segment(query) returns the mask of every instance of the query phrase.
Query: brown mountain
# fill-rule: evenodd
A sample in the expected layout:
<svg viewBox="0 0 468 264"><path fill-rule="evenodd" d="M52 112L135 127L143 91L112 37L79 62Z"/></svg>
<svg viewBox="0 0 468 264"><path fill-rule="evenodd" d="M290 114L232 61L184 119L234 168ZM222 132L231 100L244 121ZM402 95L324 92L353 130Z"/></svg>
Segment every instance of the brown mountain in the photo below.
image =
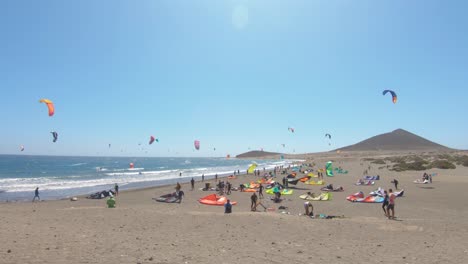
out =
<svg viewBox="0 0 468 264"><path fill-rule="evenodd" d="M345 151L449 151L454 150L439 144L433 142L414 134L409 132L402 129L397 129L397 130L387 133L375 136L360 142L356 144L341 148L336 150Z"/></svg>
<svg viewBox="0 0 468 264"><path fill-rule="evenodd" d="M261 151L250 151L245 153L237 155L236 158L262 158L266 157L282 155L280 153Z"/></svg>

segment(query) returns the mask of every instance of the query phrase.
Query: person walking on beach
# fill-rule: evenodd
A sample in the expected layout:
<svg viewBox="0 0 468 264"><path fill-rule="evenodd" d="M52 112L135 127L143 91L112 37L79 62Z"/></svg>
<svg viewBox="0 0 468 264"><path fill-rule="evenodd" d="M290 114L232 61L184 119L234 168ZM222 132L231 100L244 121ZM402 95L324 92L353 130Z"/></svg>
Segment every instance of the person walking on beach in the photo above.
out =
<svg viewBox="0 0 468 264"><path fill-rule="evenodd" d="M257 202L257 198L258 198L255 192L254 192L251 197L251 211L256 211Z"/></svg>
<svg viewBox="0 0 468 264"><path fill-rule="evenodd" d="M263 194L263 188L264 188L262 184L260 184L259 189L259 198L263 198L264 197Z"/></svg>
<svg viewBox="0 0 468 264"><path fill-rule="evenodd" d="M178 191L176 195L177 195L177 199L178 203L181 203L184 195L184 192L180 190L181 191Z"/></svg>
<svg viewBox="0 0 468 264"><path fill-rule="evenodd" d="M218 178L218 174L215 174L215 182L217 182Z"/></svg>
<svg viewBox="0 0 468 264"><path fill-rule="evenodd" d="M36 197L37 197L40 202L39 192L39 188L38 186L35 190L35 195L32 201L33 203L35 201Z"/></svg>
<svg viewBox="0 0 468 264"><path fill-rule="evenodd" d="M192 176L191 183L191 190L193 191L194 190L194 186L195 182L194 178Z"/></svg>
<svg viewBox="0 0 468 264"><path fill-rule="evenodd" d="M384 191L384 200L382 206L382 208L386 217L388 217L388 213L386 208L388 207L389 203L389 197L387 191Z"/></svg>
<svg viewBox="0 0 468 264"><path fill-rule="evenodd" d="M202 174L202 182L204 182L204 174Z"/></svg>
<svg viewBox="0 0 468 264"><path fill-rule="evenodd" d="M398 190L398 182L399 184L398 180L395 179L391 182L394 184L395 188L395 190Z"/></svg>
<svg viewBox="0 0 468 264"><path fill-rule="evenodd" d="M231 190L232 186L230 182L227 182L227 195L230 195L231 194Z"/></svg>
<svg viewBox="0 0 468 264"><path fill-rule="evenodd" d="M396 195L394 194L392 189L389 189L389 203L387 207L387 213L388 219L395 219L395 214L394 210L395 204L395 199ZM390 212L391 210L391 214L390 216Z"/></svg>
<svg viewBox="0 0 468 264"><path fill-rule="evenodd" d="M119 187L117 183L115 183L114 190L115 192L115 196L117 196L119 191Z"/></svg>

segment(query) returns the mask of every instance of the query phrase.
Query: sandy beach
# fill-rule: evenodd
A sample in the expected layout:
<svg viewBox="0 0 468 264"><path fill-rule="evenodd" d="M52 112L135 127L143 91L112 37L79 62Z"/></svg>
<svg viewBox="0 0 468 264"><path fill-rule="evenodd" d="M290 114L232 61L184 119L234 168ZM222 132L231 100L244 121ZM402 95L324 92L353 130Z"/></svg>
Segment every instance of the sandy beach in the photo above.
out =
<svg viewBox="0 0 468 264"><path fill-rule="evenodd" d="M202 205L196 200L213 192L198 190L205 185L198 181L193 192L188 184L181 185L186 195L182 203L171 204L155 202L152 198L174 191L174 185L121 192L116 199L117 207L113 209L106 208L106 200L92 200L81 197L75 202L64 200L39 202L0 203L0 218L1 226L0 263L464 263L468 262L468 247L466 243L468 230L465 192L468 186L468 168L460 166L453 170L432 170L427 172L436 173L432 184L425 185L412 183L424 172L408 171L399 174L363 160L364 154L343 155L317 154L302 157L323 167L327 160L334 159L334 166L348 170L349 174L338 174L334 177L325 177L325 182L344 187L345 191L333 193L332 201L313 201L315 214L344 215L343 219L314 219L304 216L303 200L297 197L309 191L320 194L320 187L298 183L292 195L284 196L285 200L279 204L274 204L266 193L262 202L266 207L275 208L273 212L250 212L250 194L233 191L229 198L239 203L233 207L233 213L225 215L223 207ZM384 215L380 204L350 203L345 197L361 190L366 194L380 187L387 189L394 187L390 182L396 177L406 195L396 200L396 220L388 220ZM359 186L353 185L370 165L369 175L380 175L381 179L373 186ZM230 181L234 186L261 179L252 175L244 175ZM279 210L277 206L286 206L287 210ZM278 182L285 175L277 175Z"/></svg>

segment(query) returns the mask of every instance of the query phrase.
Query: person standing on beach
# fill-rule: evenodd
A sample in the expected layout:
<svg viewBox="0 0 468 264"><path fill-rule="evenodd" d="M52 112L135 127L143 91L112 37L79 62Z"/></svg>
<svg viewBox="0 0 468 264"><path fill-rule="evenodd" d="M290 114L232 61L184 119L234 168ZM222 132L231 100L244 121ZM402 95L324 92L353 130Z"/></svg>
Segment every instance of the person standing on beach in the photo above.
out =
<svg viewBox="0 0 468 264"><path fill-rule="evenodd" d="M194 186L195 182L194 178L192 176L191 183L191 190L193 191L194 190Z"/></svg>
<svg viewBox="0 0 468 264"><path fill-rule="evenodd" d="M180 191L177 192L177 197L178 203L181 203L184 195L184 192L180 190Z"/></svg>
<svg viewBox="0 0 468 264"><path fill-rule="evenodd" d="M178 181L175 188L177 193L179 190L180 192L181 186L179 182Z"/></svg>
<svg viewBox="0 0 468 264"><path fill-rule="evenodd" d="M204 174L202 174L202 182L204 182Z"/></svg>
<svg viewBox="0 0 468 264"><path fill-rule="evenodd" d="M251 197L251 211L256 211L257 202L257 198L258 198L255 192L254 191Z"/></svg>
<svg viewBox="0 0 468 264"><path fill-rule="evenodd" d="M35 190L35 195L32 201L33 203L35 201L36 197L37 197L40 202L39 192L39 188L38 186Z"/></svg>
<svg viewBox="0 0 468 264"><path fill-rule="evenodd" d="M225 212L223 213L229 214L227 213L232 213L232 203L231 205L229 198L224 206L225 208Z"/></svg>
<svg viewBox="0 0 468 264"><path fill-rule="evenodd" d="M117 196L119 191L119 187L117 183L115 183L114 190L115 192L115 196Z"/></svg>
<svg viewBox="0 0 468 264"><path fill-rule="evenodd" d="M394 213L395 201L396 195L394 194L392 189L389 189L389 203L387 207L387 213L388 219L395 219L395 211ZM391 214L390 216L390 212L391 210Z"/></svg>
<svg viewBox="0 0 468 264"><path fill-rule="evenodd" d="M395 190L398 190L398 182L399 184L398 180L394 179L392 182L393 184L394 182Z"/></svg>
<svg viewBox="0 0 468 264"><path fill-rule="evenodd" d="M388 207L389 203L389 197L387 191L384 191L384 200L382 206L382 208L386 217L388 217L388 213L386 208Z"/></svg>
<svg viewBox="0 0 468 264"><path fill-rule="evenodd" d="M264 188L262 184L260 184L259 189L259 197L262 198L263 198L263 188Z"/></svg>
<svg viewBox="0 0 468 264"><path fill-rule="evenodd" d="M215 183L218 179L218 174L215 174Z"/></svg>

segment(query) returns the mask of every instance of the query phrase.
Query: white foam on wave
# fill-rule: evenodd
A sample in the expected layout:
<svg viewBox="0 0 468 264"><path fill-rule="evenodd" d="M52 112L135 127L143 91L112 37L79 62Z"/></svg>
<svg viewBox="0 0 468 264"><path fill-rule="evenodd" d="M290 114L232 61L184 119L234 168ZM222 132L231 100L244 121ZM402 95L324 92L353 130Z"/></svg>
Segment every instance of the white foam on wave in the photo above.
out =
<svg viewBox="0 0 468 264"><path fill-rule="evenodd" d="M80 166L88 164L86 163L78 163L69 165L71 167Z"/></svg>
<svg viewBox="0 0 468 264"><path fill-rule="evenodd" d="M183 169L161 170L147 171L143 171L143 168L134 168L134 170L124 169L118 169L100 174L79 175L42 177L26 178L12 178L0 179L0 190L7 192L31 192L37 187L44 191L64 190L84 188L114 185L116 183L123 185L134 183L155 182L159 181L179 179L179 172L182 172L183 178L199 177L203 174L207 177L214 177L217 173L220 177L229 175L243 167L248 167L244 165L228 165L230 166L206 167ZM259 164L258 169L271 169L276 166L292 164L292 161L285 161L275 162L265 162ZM245 173L245 169L240 170Z"/></svg>

